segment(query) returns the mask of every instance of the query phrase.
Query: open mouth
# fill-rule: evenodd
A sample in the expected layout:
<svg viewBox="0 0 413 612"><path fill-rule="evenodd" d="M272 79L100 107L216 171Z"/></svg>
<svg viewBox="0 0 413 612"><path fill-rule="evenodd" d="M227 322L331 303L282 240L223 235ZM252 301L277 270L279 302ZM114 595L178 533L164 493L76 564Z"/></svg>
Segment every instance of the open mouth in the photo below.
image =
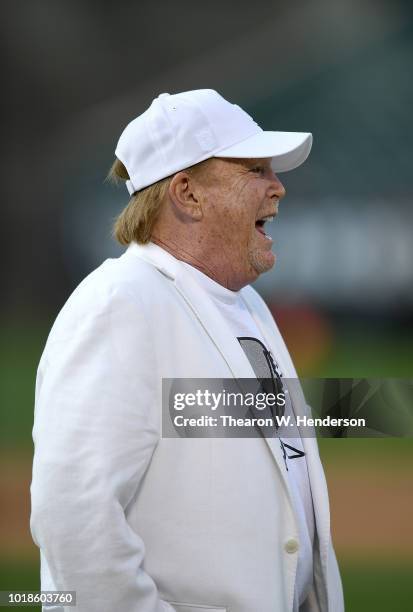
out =
<svg viewBox="0 0 413 612"><path fill-rule="evenodd" d="M258 219L255 223L255 227L258 232L264 236L269 239L272 239L266 233L264 229L266 223L269 223L273 221L275 215L267 215Z"/></svg>

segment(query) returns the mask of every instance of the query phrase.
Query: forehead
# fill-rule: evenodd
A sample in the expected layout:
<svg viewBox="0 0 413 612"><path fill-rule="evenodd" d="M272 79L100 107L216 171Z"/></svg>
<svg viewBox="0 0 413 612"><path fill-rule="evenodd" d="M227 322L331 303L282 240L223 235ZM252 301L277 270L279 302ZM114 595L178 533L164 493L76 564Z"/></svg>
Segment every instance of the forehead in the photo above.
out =
<svg viewBox="0 0 413 612"><path fill-rule="evenodd" d="M250 170L257 166L261 166L270 168L271 164L272 158L230 158L212 157L202 162L195 167L197 175L205 185L215 185L235 179L238 177L248 176Z"/></svg>
<svg viewBox="0 0 413 612"><path fill-rule="evenodd" d="M230 166L234 166L251 168L258 164L271 166L271 158L221 158L217 157L216 159L220 161L225 165Z"/></svg>
<svg viewBox="0 0 413 612"><path fill-rule="evenodd" d="M257 165L270 168L272 158L223 158L217 157L209 159L209 169L212 175L216 176L219 175L228 177L245 173L249 170L257 166Z"/></svg>

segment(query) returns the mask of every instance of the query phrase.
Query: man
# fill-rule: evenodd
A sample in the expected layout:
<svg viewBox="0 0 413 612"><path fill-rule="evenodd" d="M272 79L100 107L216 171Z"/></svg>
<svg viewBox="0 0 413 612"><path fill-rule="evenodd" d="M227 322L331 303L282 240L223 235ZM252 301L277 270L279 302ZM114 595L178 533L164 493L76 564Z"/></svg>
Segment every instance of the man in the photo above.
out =
<svg viewBox="0 0 413 612"><path fill-rule="evenodd" d="M215 379L296 378L296 373L278 330L266 306L249 284L274 265L271 239L265 232L265 222L275 217L285 190L274 172L290 170L304 162L311 148L311 134L265 132L241 109L212 90L197 90L174 95L163 94L154 100L148 110L128 125L119 139L112 174L124 178L132 200L116 222L115 235L130 248L118 259L108 260L81 283L61 311L50 334L38 370L34 434L35 448L32 489L32 534L41 551L43 590L77 590L77 609L83 612L193 612L198 611L265 612L318 611L340 612L343 608L341 584L330 536L327 490L315 440L295 434L294 440L281 440L274 430L274 437L181 439L161 437L162 379ZM290 410L302 411L304 399L296 392Z"/></svg>

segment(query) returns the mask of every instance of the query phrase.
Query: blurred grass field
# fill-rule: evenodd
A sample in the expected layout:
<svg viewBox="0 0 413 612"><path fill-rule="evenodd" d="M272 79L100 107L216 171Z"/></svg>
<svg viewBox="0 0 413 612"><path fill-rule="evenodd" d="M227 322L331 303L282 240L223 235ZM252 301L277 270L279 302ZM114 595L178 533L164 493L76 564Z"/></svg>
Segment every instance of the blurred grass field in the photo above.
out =
<svg viewBox="0 0 413 612"><path fill-rule="evenodd" d="M411 515L413 507L412 469L413 465L413 439L320 439L320 451L326 471L332 507L332 527L343 578L347 610L355 612L407 611L413 598L413 531L407 517ZM29 512L29 487L31 474L33 407L36 368L50 327L47 322L41 325L9 325L2 330L3 341L0 354L2 376L0 414L1 426L0 435L1 479L0 590L39 590L38 552L30 538L28 527ZM411 373L411 338L405 334L374 334L355 329L343 330L335 336L334 346L327 359L309 374L316 376L393 376L408 377Z"/></svg>
<svg viewBox="0 0 413 612"><path fill-rule="evenodd" d="M346 611L351 612L381 611L402 612L408 612L411 608L411 604L413 596L412 565L398 564L389 564L384 567L380 564L374 563L367 565L354 562L350 564L342 564L341 568L345 595ZM18 564L8 564L0 562L1 590L5 589L4 585L7 585L7 590L39 590L39 579L36 565L22 562ZM9 608L2 608L13 610L31 610L40 612L40 606L29 607L14 606Z"/></svg>

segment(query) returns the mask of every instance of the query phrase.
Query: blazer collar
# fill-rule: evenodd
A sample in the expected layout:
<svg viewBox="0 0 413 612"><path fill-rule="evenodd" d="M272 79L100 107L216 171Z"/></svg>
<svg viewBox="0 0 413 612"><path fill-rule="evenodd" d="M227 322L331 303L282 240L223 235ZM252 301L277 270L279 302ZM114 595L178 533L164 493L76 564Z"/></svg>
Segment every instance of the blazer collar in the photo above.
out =
<svg viewBox="0 0 413 612"><path fill-rule="evenodd" d="M154 243L143 245L132 243L129 247L127 252L138 256L155 267L168 277L174 280L176 288L191 308L205 330L224 358L233 376L238 379L255 377L254 372L248 360L236 339L230 333L213 301L205 299L205 295L203 291L184 265L169 253Z"/></svg>
<svg viewBox="0 0 413 612"><path fill-rule="evenodd" d="M180 263L178 260L165 250L151 242L143 245L133 242L127 247L126 254L136 255L141 259L151 264L171 279L175 279Z"/></svg>

